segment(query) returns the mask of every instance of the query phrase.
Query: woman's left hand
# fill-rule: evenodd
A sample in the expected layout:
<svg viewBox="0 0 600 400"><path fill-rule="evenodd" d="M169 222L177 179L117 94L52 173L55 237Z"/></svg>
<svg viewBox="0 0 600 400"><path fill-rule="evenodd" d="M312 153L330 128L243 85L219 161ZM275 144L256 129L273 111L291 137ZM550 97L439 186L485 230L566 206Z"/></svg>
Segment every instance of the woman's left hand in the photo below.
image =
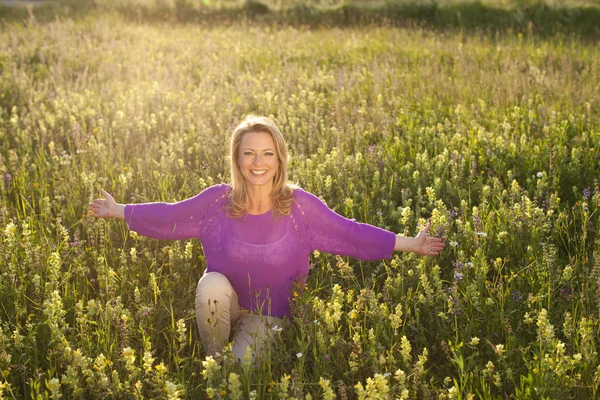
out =
<svg viewBox="0 0 600 400"><path fill-rule="evenodd" d="M445 245L440 238L433 237L427 236L429 230L431 226L430 220L425 227L419 232L415 238L415 245L414 252L420 255L429 256L436 256L440 254L443 249L444 249Z"/></svg>

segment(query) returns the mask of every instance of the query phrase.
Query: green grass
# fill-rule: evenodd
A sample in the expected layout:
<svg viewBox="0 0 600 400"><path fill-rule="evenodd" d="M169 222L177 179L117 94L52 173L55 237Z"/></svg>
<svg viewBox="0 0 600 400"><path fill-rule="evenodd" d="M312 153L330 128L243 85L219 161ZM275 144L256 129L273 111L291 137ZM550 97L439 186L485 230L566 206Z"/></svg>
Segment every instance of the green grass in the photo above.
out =
<svg viewBox="0 0 600 400"><path fill-rule="evenodd" d="M599 390L600 225L600 100L599 47L587 28L566 25L550 34L497 24L495 29L417 23L402 27L398 19L384 23L288 23L279 17L236 17L228 23L199 24L152 17L152 5L147 14L132 18L124 11L91 10L53 16L6 17L0 35L0 341L0 388L6 398L199 398L214 390L215 396L271 398L326 398L330 389L340 398L532 398L596 398ZM412 236L428 217L449 245L439 259L400 254L390 260L367 262L314 253L307 289L296 298L293 321L280 333L270 356L254 366L207 360L198 341L193 310L194 288L206 265L199 242L160 242L130 233L124 223L86 218L86 205L102 186L121 202L174 201L191 196L209 185L228 180L227 141L234 125L250 112L273 116L286 136L292 153L290 177L344 215ZM439 10L453 5L422 5Z"/></svg>

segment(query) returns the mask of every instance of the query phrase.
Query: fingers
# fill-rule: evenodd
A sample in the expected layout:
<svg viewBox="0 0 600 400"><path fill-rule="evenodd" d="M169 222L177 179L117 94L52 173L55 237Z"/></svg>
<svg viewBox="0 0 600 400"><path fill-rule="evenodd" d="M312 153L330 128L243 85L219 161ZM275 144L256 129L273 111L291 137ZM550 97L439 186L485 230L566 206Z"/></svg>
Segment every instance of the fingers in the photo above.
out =
<svg viewBox="0 0 600 400"><path fill-rule="evenodd" d="M88 206L89 209L95 211L99 211L101 208L105 200L101 199L95 199L97 200L93 200Z"/></svg>
<svg viewBox="0 0 600 400"><path fill-rule="evenodd" d="M105 198L108 199L112 199L112 195L107 192L102 188L101 187L100 191Z"/></svg>
<svg viewBox="0 0 600 400"><path fill-rule="evenodd" d="M95 217L100 215L101 207L101 205L96 203L90 203L88 207L88 211L91 216L95 216Z"/></svg>
<svg viewBox="0 0 600 400"><path fill-rule="evenodd" d="M95 217L104 217L104 213L103 208L107 206L106 202L112 200L112 196L103 189L100 189L101 193L105 198L103 199L96 199L88 204L88 212L90 216Z"/></svg>
<svg viewBox="0 0 600 400"><path fill-rule="evenodd" d="M443 246L441 247L437 246L439 247L434 247L429 249L429 255L437 256L442 253L443 247Z"/></svg>
<svg viewBox="0 0 600 400"><path fill-rule="evenodd" d="M442 242L435 242L429 244L431 249L436 251L440 251L444 249L445 248L445 244Z"/></svg>
<svg viewBox="0 0 600 400"><path fill-rule="evenodd" d="M427 245L429 248L428 255L432 256L436 256L440 255L445 246L445 243L439 238L431 237L427 237Z"/></svg>
<svg viewBox="0 0 600 400"><path fill-rule="evenodd" d="M428 243L433 246L440 246L444 247L445 245L441 238L432 237L428 237Z"/></svg>
<svg viewBox="0 0 600 400"><path fill-rule="evenodd" d="M426 225L422 230L423 233L426 234L427 234L432 225L431 220L428 220L428 221Z"/></svg>

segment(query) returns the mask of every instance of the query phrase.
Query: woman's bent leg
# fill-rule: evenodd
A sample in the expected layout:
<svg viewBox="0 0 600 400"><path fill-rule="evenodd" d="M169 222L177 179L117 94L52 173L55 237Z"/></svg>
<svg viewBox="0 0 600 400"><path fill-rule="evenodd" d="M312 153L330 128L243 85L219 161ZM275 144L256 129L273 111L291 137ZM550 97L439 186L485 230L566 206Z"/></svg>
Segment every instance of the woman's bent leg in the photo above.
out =
<svg viewBox="0 0 600 400"><path fill-rule="evenodd" d="M237 295L229 281L224 275L217 272L208 272L203 275L198 284L196 293L195 308L198 327L205 352L209 355L213 355L217 352L222 350L224 346L228 343L231 330L232 323L239 318L240 312L240 308Z"/></svg>
<svg viewBox="0 0 600 400"><path fill-rule="evenodd" d="M261 316L254 314L242 314L234 329L233 348L232 350L235 357L244 362L247 352L253 358L264 353L270 341L274 340L272 328L276 324L277 318L266 316Z"/></svg>

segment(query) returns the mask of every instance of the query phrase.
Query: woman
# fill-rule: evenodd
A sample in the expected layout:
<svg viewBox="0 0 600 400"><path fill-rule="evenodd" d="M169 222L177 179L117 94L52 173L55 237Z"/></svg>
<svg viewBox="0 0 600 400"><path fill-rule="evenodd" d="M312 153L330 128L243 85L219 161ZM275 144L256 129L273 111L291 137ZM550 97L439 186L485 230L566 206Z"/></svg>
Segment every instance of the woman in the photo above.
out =
<svg viewBox="0 0 600 400"><path fill-rule="evenodd" d="M283 136L275 124L269 118L250 115L236 127L231 140L231 184L219 184L206 189L194 197L177 203L152 203L129 205L117 204L109 193L101 191L105 199L94 200L90 205L91 216L124 219L132 230L148 237L173 240L197 237L202 243L207 264L206 271L197 286L195 308L202 343L207 354L213 354L227 345L233 329L233 354L242 360L248 351L254 354L260 353L275 318L283 318L290 314L289 300L293 283L298 280L303 281L308 272L310 253L315 250L370 260L389 258L394 251L411 251L421 255L438 255L444 247L440 238L427 237L430 223L414 238L407 238L371 225L358 223L336 214L315 196L287 182L288 154Z"/></svg>

